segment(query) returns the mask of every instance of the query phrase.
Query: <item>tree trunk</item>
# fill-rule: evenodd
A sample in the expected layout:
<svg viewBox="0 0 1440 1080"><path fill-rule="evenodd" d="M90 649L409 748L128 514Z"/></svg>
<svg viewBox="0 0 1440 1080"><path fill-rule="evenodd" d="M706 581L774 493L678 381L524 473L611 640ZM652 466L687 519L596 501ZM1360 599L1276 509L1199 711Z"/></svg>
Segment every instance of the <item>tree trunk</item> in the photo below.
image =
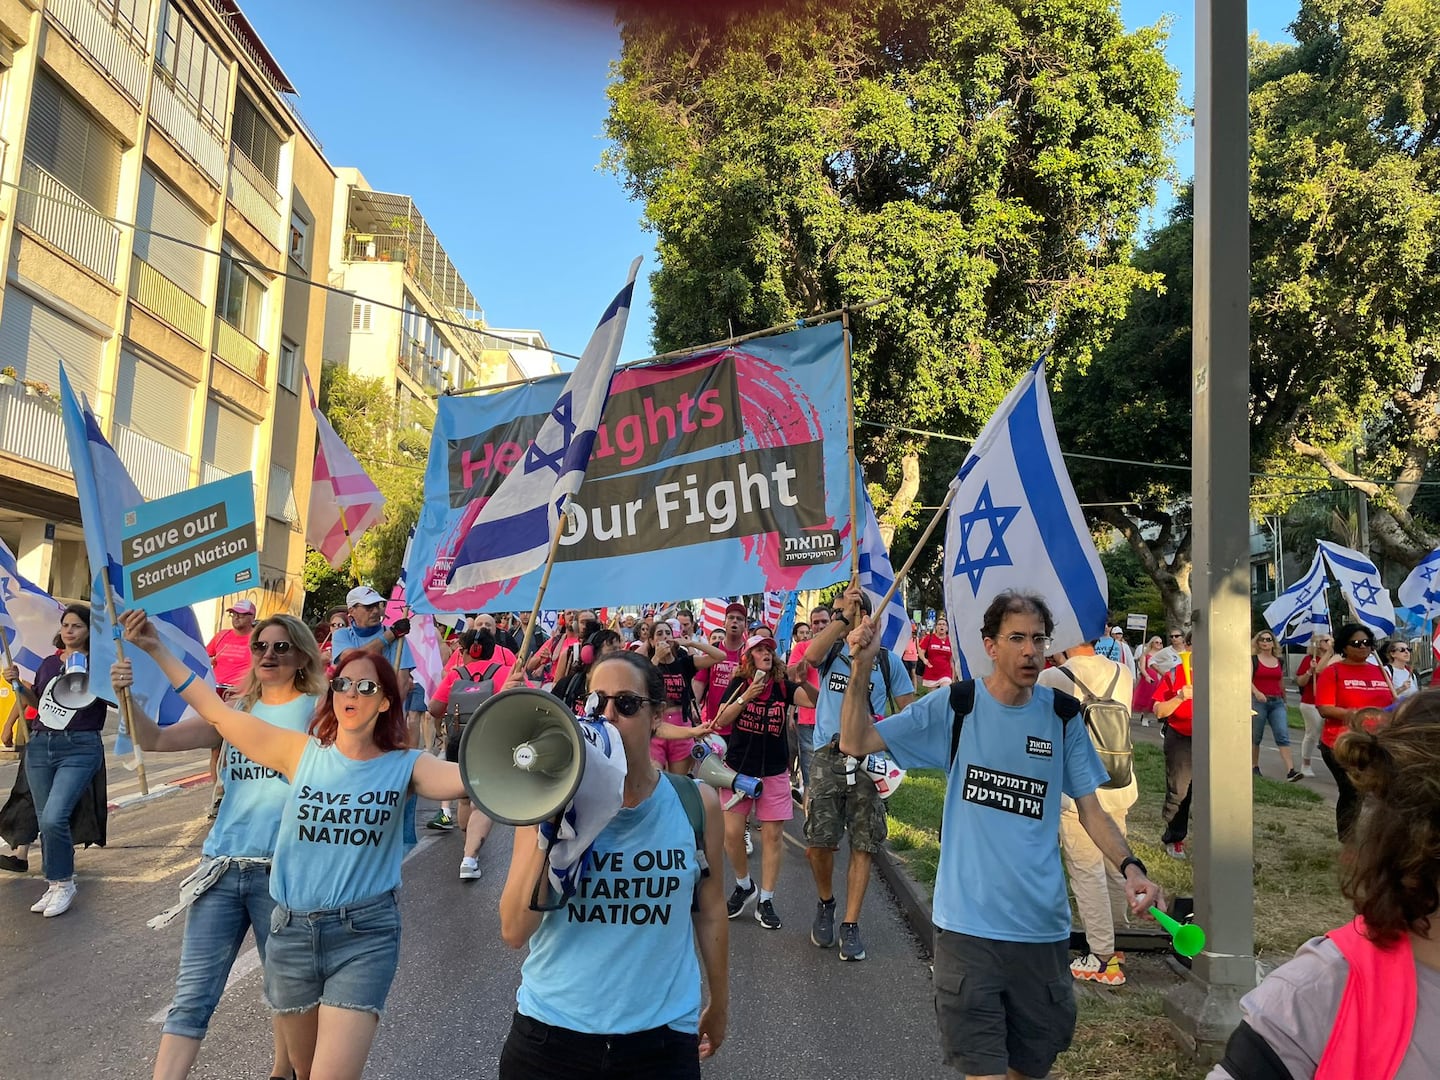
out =
<svg viewBox="0 0 1440 1080"><path fill-rule="evenodd" d="M1192 570L1191 545L1191 532L1188 526L1182 526L1184 531L1172 554L1166 554L1173 541L1175 525L1171 514L1151 508L1145 519L1161 522L1160 530L1153 539L1147 539L1145 523L1132 517L1116 505L1099 510L1098 518L1116 528L1123 536L1143 568L1159 589L1169 627L1182 628L1189 625L1191 613L1190 583Z"/></svg>
<svg viewBox="0 0 1440 1080"><path fill-rule="evenodd" d="M887 549L891 546L898 523L908 515L918 493L920 482L919 454L912 450L901 458L902 472L902 481L885 512L878 518L882 539Z"/></svg>

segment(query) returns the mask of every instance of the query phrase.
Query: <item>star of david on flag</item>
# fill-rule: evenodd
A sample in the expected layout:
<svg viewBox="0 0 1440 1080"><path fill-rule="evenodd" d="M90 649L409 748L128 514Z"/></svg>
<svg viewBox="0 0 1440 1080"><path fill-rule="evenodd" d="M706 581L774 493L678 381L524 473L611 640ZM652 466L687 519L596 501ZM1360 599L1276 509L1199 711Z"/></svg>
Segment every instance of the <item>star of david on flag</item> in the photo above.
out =
<svg viewBox="0 0 1440 1080"><path fill-rule="evenodd" d="M1264 611L1265 621L1281 644L1307 645L1316 633L1329 634L1331 630L1327 593L1329 584L1322 554L1318 549L1307 573L1278 596Z"/></svg>
<svg viewBox="0 0 1440 1080"><path fill-rule="evenodd" d="M945 549L945 602L956 656L963 677L984 677L992 668L979 630L984 610L1001 591L1016 590L1042 597L1054 616L1053 649L1060 650L1098 638L1105 630L1108 608L1108 583L1060 452L1045 381L1043 358L1031 367L988 422L951 485L953 495L947 518Z"/></svg>
<svg viewBox="0 0 1440 1080"><path fill-rule="evenodd" d="M880 529L877 516L866 487L863 472L857 463L856 469L859 564L859 582L873 609L883 648L902 653L911 638L911 622L897 592L883 612L877 608L893 585L896 575Z"/></svg>
<svg viewBox="0 0 1440 1080"><path fill-rule="evenodd" d="M1427 554L1406 578L1396 592L1401 606L1417 610L1419 617L1427 621L1440 615L1440 548Z"/></svg>
<svg viewBox="0 0 1440 1080"><path fill-rule="evenodd" d="M624 335L640 260L636 258L630 268L626 284L609 305L555 405L524 454L521 467L512 470L483 505L478 501L455 556L443 597L461 609L481 609L498 590L485 587L523 575L545 563L564 505L582 486Z"/></svg>
<svg viewBox="0 0 1440 1080"><path fill-rule="evenodd" d="M1324 540L1318 542L1319 552L1323 554L1331 575L1353 607L1357 621L1372 629L1378 636L1389 637L1394 633L1396 620L1394 606L1374 563L1359 551Z"/></svg>

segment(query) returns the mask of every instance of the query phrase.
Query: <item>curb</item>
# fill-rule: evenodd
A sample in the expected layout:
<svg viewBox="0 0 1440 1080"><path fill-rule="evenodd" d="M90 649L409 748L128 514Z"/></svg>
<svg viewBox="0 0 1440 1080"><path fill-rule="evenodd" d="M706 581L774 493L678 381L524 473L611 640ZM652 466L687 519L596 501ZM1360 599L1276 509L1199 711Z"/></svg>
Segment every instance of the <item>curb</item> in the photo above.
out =
<svg viewBox="0 0 1440 1080"><path fill-rule="evenodd" d="M108 802L107 809L112 812L157 800L164 797L211 781L211 774L207 771L159 785L148 793L136 793Z"/></svg>
<svg viewBox="0 0 1440 1080"><path fill-rule="evenodd" d="M933 956L933 938L934 934L932 905L918 882L911 876L886 842L877 849L872 858L876 869L897 900L902 913L911 932L916 937L927 956Z"/></svg>

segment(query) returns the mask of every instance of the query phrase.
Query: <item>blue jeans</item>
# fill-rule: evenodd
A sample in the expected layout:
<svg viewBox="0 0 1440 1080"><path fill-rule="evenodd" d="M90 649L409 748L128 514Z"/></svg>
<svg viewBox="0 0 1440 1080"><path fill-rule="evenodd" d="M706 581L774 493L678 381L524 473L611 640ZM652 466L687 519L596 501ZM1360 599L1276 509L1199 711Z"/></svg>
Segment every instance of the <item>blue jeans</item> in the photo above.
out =
<svg viewBox="0 0 1440 1080"><path fill-rule="evenodd" d="M308 912L291 911L278 902L274 906L264 964L264 994L271 1008L278 1013L302 1013L321 1005L381 1014L398 965L401 924L394 890L338 908Z"/></svg>
<svg viewBox="0 0 1440 1080"><path fill-rule="evenodd" d="M24 761L39 824L44 875L48 881L68 881L74 876L74 853L70 822L72 812L96 773L104 764L103 742L99 731L58 731L43 729L31 735Z"/></svg>
<svg viewBox="0 0 1440 1080"><path fill-rule="evenodd" d="M1252 717L1252 745L1256 747L1261 745L1265 729L1268 725L1272 732L1276 747L1288 747L1290 743L1286 706L1284 697L1267 697L1263 703L1254 703Z"/></svg>
<svg viewBox="0 0 1440 1080"><path fill-rule="evenodd" d="M212 887L202 894L188 909L174 999L162 1027L162 1033L203 1040L247 931L253 929L257 949L263 961L274 903L269 894L269 867L258 863L233 863Z"/></svg>
<svg viewBox="0 0 1440 1080"><path fill-rule="evenodd" d="M813 742L815 728L814 724L796 724L799 765L802 782L808 785L812 760L814 755L814 746Z"/></svg>

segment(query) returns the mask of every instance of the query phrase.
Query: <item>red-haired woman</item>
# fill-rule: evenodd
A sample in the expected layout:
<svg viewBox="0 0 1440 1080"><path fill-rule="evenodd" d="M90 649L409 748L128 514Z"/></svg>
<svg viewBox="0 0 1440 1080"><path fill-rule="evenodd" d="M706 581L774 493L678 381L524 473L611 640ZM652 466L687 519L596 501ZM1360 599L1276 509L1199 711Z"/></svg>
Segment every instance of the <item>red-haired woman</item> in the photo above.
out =
<svg viewBox="0 0 1440 1080"><path fill-rule="evenodd" d="M269 888L275 903L264 963L265 995L281 1023L297 1074L341 1078L361 1076L398 963L400 924L396 895L401 879L403 805L412 792L440 801L464 796L458 766L407 747L407 727L397 677L389 662L372 651L349 649L336 658L331 684L306 734L273 726L248 713L233 710L166 649L143 611L133 610L122 617L126 638L153 657L188 704L248 759L283 774L291 785L276 842Z"/></svg>

